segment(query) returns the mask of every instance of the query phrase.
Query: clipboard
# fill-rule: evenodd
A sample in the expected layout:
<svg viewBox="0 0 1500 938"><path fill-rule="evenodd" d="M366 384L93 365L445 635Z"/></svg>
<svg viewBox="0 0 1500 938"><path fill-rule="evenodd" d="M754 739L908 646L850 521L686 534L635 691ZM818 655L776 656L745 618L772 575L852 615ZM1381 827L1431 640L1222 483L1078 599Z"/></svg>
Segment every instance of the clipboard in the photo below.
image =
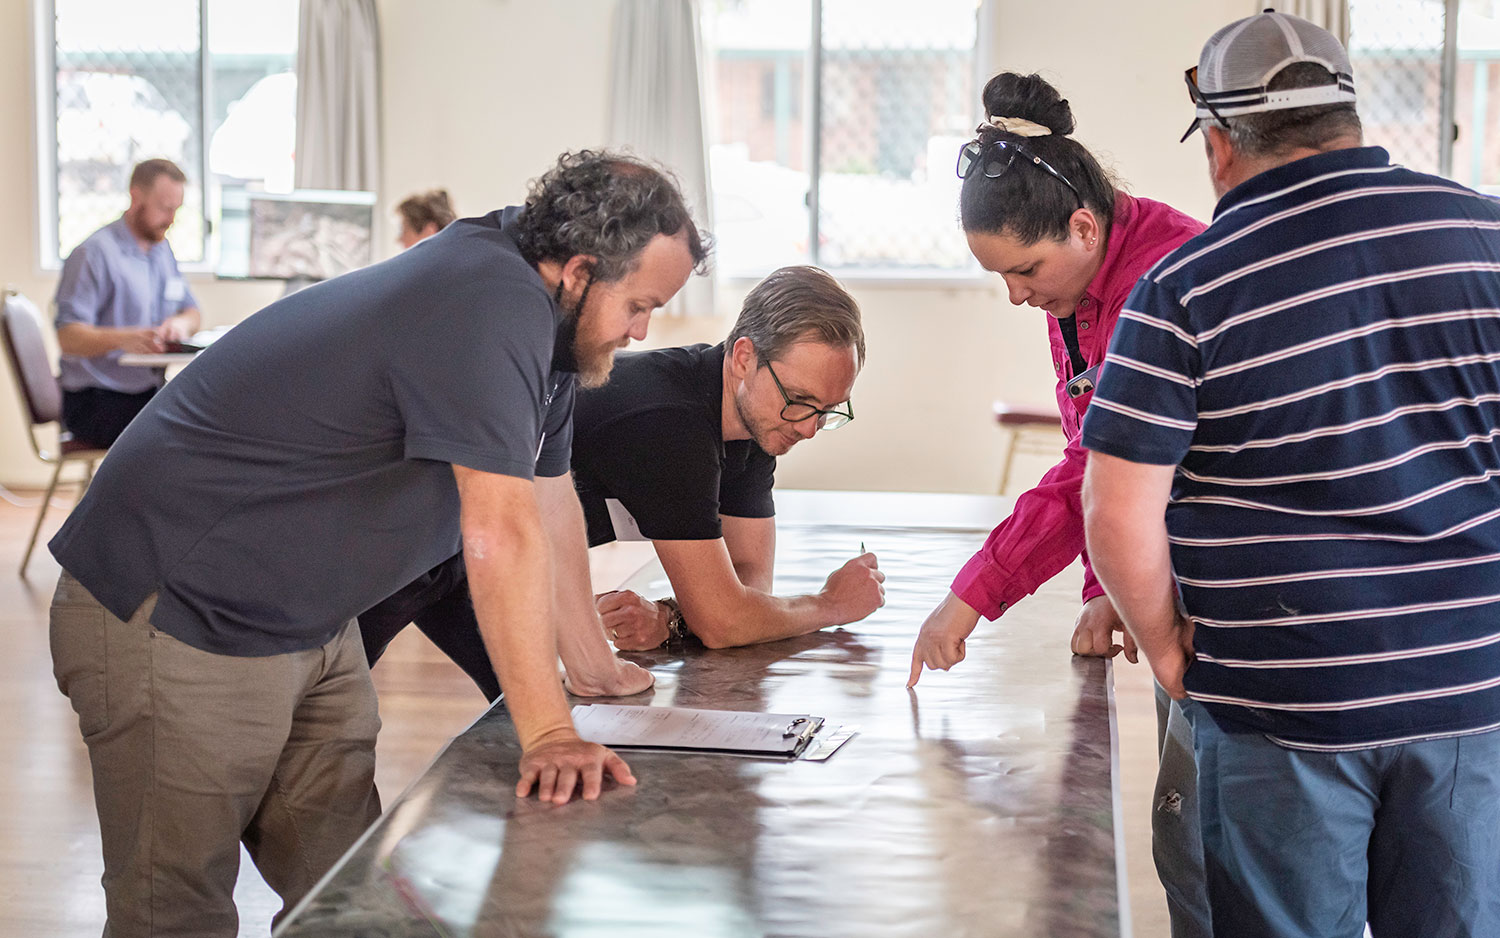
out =
<svg viewBox="0 0 1500 938"><path fill-rule="evenodd" d="M823 717L811 715L604 704L575 705L572 710L574 725L582 739L614 748L709 753L794 760L806 751L825 722Z"/></svg>

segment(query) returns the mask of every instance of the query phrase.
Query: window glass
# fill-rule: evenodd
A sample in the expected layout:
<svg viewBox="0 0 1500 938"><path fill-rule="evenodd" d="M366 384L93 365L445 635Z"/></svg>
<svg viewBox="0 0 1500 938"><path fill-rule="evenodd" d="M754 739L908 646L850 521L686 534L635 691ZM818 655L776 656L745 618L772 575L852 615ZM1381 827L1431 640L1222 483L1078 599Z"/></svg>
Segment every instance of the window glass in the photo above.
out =
<svg viewBox="0 0 1500 938"><path fill-rule="evenodd" d="M1423 172L1441 172L1438 136L1442 120L1440 111L1445 20L1443 0L1349 0L1350 31L1349 52L1355 79L1357 104L1366 143L1387 148L1392 161Z"/></svg>
<svg viewBox="0 0 1500 938"><path fill-rule="evenodd" d="M1455 119L1460 130L1454 146L1453 179L1492 195L1500 195L1500 0L1462 0L1459 13L1458 50L1455 96Z"/></svg>
<svg viewBox="0 0 1500 938"><path fill-rule="evenodd" d="M959 147L973 135L978 107L974 73L978 0L930 0L919 5L899 0L709 0L704 7L704 32L710 66L710 161L718 270L731 275L758 276L787 263L815 263L843 272L898 273L971 272L976 269L955 219L959 181L952 170ZM821 109L811 108L815 42L822 45ZM815 190L819 207L817 243L812 245L808 206ZM819 142L818 166L811 166L813 134ZM814 10L820 13L821 35L814 36Z"/></svg>
<svg viewBox="0 0 1500 938"><path fill-rule="evenodd" d="M972 259L955 217L960 184L954 169L958 149L973 136L979 107L974 78L977 4L972 0L926 0L919 4L893 0L825 0L822 24L824 54L820 206L820 260L825 266L871 270L972 270Z"/></svg>
<svg viewBox="0 0 1500 938"><path fill-rule="evenodd" d="M57 255L62 258L96 229L118 217L128 205L128 176L135 163L157 156L175 161L188 176L184 203L168 236L177 258L188 263L205 259L201 143L200 21L197 0L55 0L55 93L56 109L55 164Z"/></svg>
<svg viewBox="0 0 1500 938"><path fill-rule="evenodd" d="M807 202L809 190L807 127L804 117L812 9L810 0L710 0L704 4L704 35L708 53L710 160L717 270L732 275L758 275L784 265L810 262Z"/></svg>
<svg viewBox="0 0 1500 938"><path fill-rule="evenodd" d="M184 266L210 266L222 252L219 235L226 212L231 241L237 237L236 212L242 214L247 190L289 191L291 187L295 131L297 0L53 0L55 129L51 188L56 204L42 206L44 215L55 219L55 243L42 246L45 260L62 259L88 235L119 216L129 204L128 179L133 166L142 160L159 157L174 161L188 177L183 205L167 238ZM227 246L230 255L243 255L242 243Z"/></svg>

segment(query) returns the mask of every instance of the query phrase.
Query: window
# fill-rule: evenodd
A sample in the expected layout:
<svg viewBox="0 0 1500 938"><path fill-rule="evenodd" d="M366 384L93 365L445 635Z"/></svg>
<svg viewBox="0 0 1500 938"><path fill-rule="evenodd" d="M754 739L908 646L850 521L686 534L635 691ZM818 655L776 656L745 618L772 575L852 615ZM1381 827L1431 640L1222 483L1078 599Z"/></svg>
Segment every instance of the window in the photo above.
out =
<svg viewBox="0 0 1500 938"><path fill-rule="evenodd" d="M247 189L290 190L294 140L298 0L39 0L39 102L41 257L45 266L54 266L91 232L119 216L128 205L128 177L136 162L161 156L176 161L188 177L184 203L168 236L177 257L187 269L211 269L221 246L216 235L226 202Z"/></svg>
<svg viewBox="0 0 1500 938"><path fill-rule="evenodd" d="M719 270L731 276L756 277L784 264L813 263L847 274L920 276L976 272L956 219L959 182L953 171L958 148L972 136L980 108L975 80L978 0L933 0L920 4L889 0L707 0L704 5L704 33L709 61L710 159Z"/></svg>
<svg viewBox="0 0 1500 938"><path fill-rule="evenodd" d="M1350 51L1366 142L1387 148L1394 161L1421 171L1446 175L1481 191L1500 195L1500 0L1350 0Z"/></svg>

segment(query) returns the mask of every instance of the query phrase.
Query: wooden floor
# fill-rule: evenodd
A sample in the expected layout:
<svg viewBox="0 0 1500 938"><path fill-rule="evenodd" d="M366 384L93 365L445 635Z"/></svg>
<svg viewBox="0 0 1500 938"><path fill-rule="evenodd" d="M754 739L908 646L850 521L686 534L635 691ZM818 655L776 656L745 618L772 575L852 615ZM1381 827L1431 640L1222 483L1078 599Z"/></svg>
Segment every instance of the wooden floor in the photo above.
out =
<svg viewBox="0 0 1500 938"><path fill-rule="evenodd" d="M0 938L92 938L100 933L104 917L98 837L87 757L73 713L53 681L47 635L47 609L58 568L42 546L33 558L25 581L15 574L35 513L36 493L22 492L30 508L0 501L0 634L8 639L0 661ZM427 765L443 744L482 712L485 703L466 677L411 628L394 642L374 672L383 726L377 749L377 783L384 799L395 798ZM1155 731L1149 672L1121 661L1116 669L1127 855L1134 934L1140 938L1167 938L1165 904L1150 861L1149 806L1154 768ZM237 894L243 936L265 936L279 902L245 861ZM641 544L596 549L593 558L595 580L600 589L620 582L644 561ZM60 523L65 510L53 510L42 540Z"/></svg>

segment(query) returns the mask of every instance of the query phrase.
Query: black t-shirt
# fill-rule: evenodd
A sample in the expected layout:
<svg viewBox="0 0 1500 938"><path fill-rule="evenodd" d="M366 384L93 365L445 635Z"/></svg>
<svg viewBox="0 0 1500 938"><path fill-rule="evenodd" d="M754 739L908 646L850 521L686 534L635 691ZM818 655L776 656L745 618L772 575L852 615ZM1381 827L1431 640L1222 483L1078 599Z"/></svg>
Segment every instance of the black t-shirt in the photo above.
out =
<svg viewBox="0 0 1500 938"><path fill-rule="evenodd" d="M559 311L538 274L522 259L508 229L518 210L462 220L392 259L292 294L243 321L167 384L114 445L80 506L49 546L60 563L115 615L126 619L153 590L160 592L152 624L190 645L219 654L261 656L318 647L346 622L459 550L459 499L450 464L523 478L567 472L575 376L552 370Z"/></svg>
<svg viewBox="0 0 1500 938"><path fill-rule="evenodd" d="M573 473L587 522L590 547L616 539L605 500L616 498L635 519L643 536L653 540L711 540L722 536L720 515L753 518L772 517L775 459L750 440L722 441L722 407L724 347L722 343L618 354L609 382L601 388L579 391L574 412Z"/></svg>

